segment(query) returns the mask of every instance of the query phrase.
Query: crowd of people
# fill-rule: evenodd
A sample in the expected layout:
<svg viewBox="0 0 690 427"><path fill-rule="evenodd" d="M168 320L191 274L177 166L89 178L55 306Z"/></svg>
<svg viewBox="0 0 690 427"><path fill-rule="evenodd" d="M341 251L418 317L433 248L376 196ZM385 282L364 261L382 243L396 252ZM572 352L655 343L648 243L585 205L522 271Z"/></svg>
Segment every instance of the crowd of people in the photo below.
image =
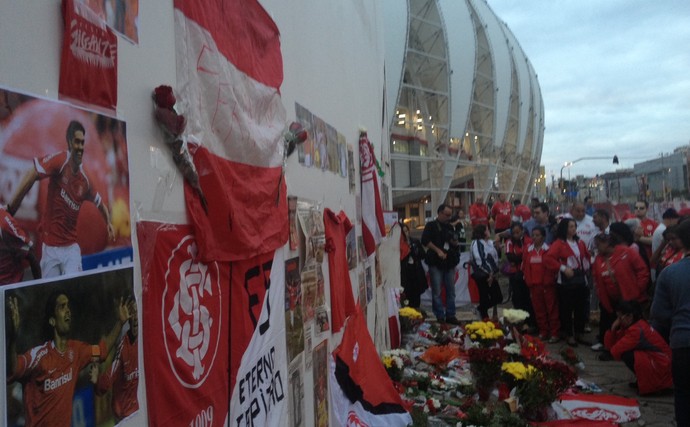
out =
<svg viewBox="0 0 690 427"><path fill-rule="evenodd" d="M531 313L525 330L550 343L564 342L570 346L585 345L598 352L599 361L622 360L635 375L636 381L629 384L642 395L673 388L677 425L690 425L690 273L690 217L681 217L672 207L663 212L661 224L647 216L648 203L642 200L635 203L633 213L621 221L612 222L611 211L595 208L591 199L573 203L568 213L551 216L548 204L533 199L531 208L517 201L510 203L502 193L490 208L479 196L469 209L470 223L464 223L462 210L454 215L451 207L444 204L438 207L436 219L426 224L420 241L414 241L404 228L404 238L417 248L400 261L408 267L401 269L406 295L414 293L413 306L419 306L419 296L426 288L421 262L423 258L428 267L434 315L439 322L457 324L455 304L454 272L462 251L470 250L471 275L479 294L478 315L483 319L497 316L497 308L504 298L497 279L501 274L508 277L509 298L514 307ZM599 327L594 343L586 338L590 331L590 314L599 311ZM468 246L464 238L465 228L471 227L471 242ZM442 289L447 299L442 301Z"/></svg>

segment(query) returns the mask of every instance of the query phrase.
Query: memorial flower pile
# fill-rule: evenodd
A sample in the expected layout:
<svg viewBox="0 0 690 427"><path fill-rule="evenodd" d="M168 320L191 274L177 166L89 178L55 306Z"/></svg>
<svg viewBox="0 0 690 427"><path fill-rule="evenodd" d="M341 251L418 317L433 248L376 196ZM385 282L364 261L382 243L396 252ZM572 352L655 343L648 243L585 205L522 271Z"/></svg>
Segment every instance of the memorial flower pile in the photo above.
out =
<svg viewBox="0 0 690 427"><path fill-rule="evenodd" d="M529 421L555 419L557 415L550 407L560 394L573 387L577 378L576 371L566 363L550 359L545 344L536 337L516 333L517 325L527 319L527 313L521 310L507 310L502 322L477 321L458 326L439 325L434 322L426 322L419 311L408 307L400 310L400 318L421 322L413 332L403 336L403 347L407 350L391 350L382 353L382 362L413 417L413 425L464 426L474 425L511 426L527 426Z"/></svg>

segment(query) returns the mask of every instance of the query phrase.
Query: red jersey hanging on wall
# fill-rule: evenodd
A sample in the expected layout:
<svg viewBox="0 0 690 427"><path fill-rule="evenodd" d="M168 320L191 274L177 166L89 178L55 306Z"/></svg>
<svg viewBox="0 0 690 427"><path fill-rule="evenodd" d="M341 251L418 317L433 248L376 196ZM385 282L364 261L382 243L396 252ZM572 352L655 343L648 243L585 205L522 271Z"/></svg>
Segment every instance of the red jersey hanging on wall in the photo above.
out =
<svg viewBox="0 0 690 427"><path fill-rule="evenodd" d="M93 11L79 1L71 0L63 0L63 16L65 27L62 50L60 71L59 92L59 97L90 105L95 105L110 110L115 110L117 103L117 36Z"/></svg>

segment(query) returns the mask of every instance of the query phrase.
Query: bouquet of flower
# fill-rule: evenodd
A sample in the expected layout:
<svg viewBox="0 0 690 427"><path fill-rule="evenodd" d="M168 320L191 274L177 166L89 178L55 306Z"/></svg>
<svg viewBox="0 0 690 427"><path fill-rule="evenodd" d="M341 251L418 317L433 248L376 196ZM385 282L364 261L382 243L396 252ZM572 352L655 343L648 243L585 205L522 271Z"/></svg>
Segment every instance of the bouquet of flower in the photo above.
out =
<svg viewBox="0 0 690 427"><path fill-rule="evenodd" d="M474 383L481 400L488 399L489 394L495 383L500 379L502 364L506 361L507 355L501 348L472 348L468 350L468 359L470 363L470 370L473 376Z"/></svg>
<svg viewBox="0 0 690 427"><path fill-rule="evenodd" d="M526 319L530 316L528 312L523 310L517 309L503 309L503 320L504 324L513 326L522 324Z"/></svg>
<svg viewBox="0 0 690 427"><path fill-rule="evenodd" d="M154 105L154 116L158 124L165 136L165 142L171 150L173 161L182 174L184 178L195 191L199 197L204 210L208 213L207 205L207 201L199 183L199 176L194 165L186 143L182 137L184 131L187 123L185 116L177 112L175 105L177 101L174 95L172 87L165 85L157 86L152 94Z"/></svg>
<svg viewBox="0 0 690 427"><path fill-rule="evenodd" d="M576 352L575 352L573 348L569 347L565 347L560 350L560 355L565 363L578 369L582 370L586 367L583 362Z"/></svg>
<svg viewBox="0 0 690 427"><path fill-rule="evenodd" d="M577 377L566 364L556 361L533 360L533 364L536 369L525 377L517 386L516 391L523 413L527 419L538 421L546 421L546 411L553 401L562 393L575 384Z"/></svg>
<svg viewBox="0 0 690 427"><path fill-rule="evenodd" d="M387 372L392 379L397 382L401 381L403 373L404 367L411 365L409 354L406 350L400 349L396 349L394 350L384 351L382 355L382 361Z"/></svg>
<svg viewBox="0 0 690 427"><path fill-rule="evenodd" d="M536 368L534 366L520 362L504 362L501 367L501 370L510 376L512 380L520 381L525 379L536 372Z"/></svg>
<svg viewBox="0 0 690 427"><path fill-rule="evenodd" d="M440 400L433 398L428 398L425 404L424 411L426 413L435 414L439 411L441 407L441 403Z"/></svg>
<svg viewBox="0 0 690 427"><path fill-rule="evenodd" d="M485 322L483 321L476 321L465 325L465 331L472 341L477 342L485 347L489 347L495 344L500 339L504 337L503 331L490 321Z"/></svg>
<svg viewBox="0 0 690 427"><path fill-rule="evenodd" d="M448 345L432 346L428 348L420 358L423 361L431 365L435 365L444 368L448 365L449 362L460 357L460 351L458 346L449 343Z"/></svg>
<svg viewBox="0 0 690 427"><path fill-rule="evenodd" d="M399 317L401 328L401 333L404 334L414 332L419 326L423 321L423 317L421 313L417 310L411 307L404 307L399 310Z"/></svg>
<svg viewBox="0 0 690 427"><path fill-rule="evenodd" d="M545 344L538 338L533 336L525 335L521 337L521 355L527 360L531 360L539 358L543 358L547 353Z"/></svg>

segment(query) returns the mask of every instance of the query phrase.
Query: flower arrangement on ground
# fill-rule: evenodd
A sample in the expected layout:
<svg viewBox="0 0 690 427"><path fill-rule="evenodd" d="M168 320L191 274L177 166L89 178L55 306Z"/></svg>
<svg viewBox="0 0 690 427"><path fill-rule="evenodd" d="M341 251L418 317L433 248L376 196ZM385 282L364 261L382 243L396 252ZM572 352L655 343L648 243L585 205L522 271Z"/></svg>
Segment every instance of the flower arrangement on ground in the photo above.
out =
<svg viewBox="0 0 690 427"><path fill-rule="evenodd" d="M575 384L577 377L571 369L565 364L561 362L548 360L534 360L533 363L536 369L525 377L516 387L516 392L523 414L527 419L535 421L545 421L548 417L547 411L551 404L557 397Z"/></svg>
<svg viewBox="0 0 690 427"><path fill-rule="evenodd" d="M485 322L483 321L476 321L465 325L465 332L473 342L476 342L485 347L490 347L497 343L497 341L504 337L503 331L490 321Z"/></svg>
<svg viewBox="0 0 690 427"><path fill-rule="evenodd" d="M393 349L395 350L384 351L381 357L381 359L387 372L391 379L397 382L401 382L403 374L404 367L411 364L411 360L407 351L402 349Z"/></svg>
<svg viewBox="0 0 690 427"><path fill-rule="evenodd" d="M411 307L404 307L399 310L399 317L401 329L401 333L405 334L417 331L416 330L423 321L423 317L421 313L417 310Z"/></svg>
<svg viewBox="0 0 690 427"><path fill-rule="evenodd" d="M431 365L444 368L452 360L460 357L460 350L458 346L453 344L448 344L446 345L430 346L420 357L421 360Z"/></svg>
<svg viewBox="0 0 690 427"><path fill-rule="evenodd" d="M538 338L533 336L527 335L521 336L521 355L527 360L532 360L545 357L547 353L545 344Z"/></svg>
<svg viewBox="0 0 690 427"><path fill-rule="evenodd" d="M468 359L470 363L470 369L473 376L473 380L481 401L487 400L492 389L500 377L502 364L506 361L507 355L501 348L472 348L468 350Z"/></svg>
<svg viewBox="0 0 690 427"><path fill-rule="evenodd" d="M520 325L530 316L528 312L524 310L518 309L503 309L503 320L504 324L509 325Z"/></svg>

